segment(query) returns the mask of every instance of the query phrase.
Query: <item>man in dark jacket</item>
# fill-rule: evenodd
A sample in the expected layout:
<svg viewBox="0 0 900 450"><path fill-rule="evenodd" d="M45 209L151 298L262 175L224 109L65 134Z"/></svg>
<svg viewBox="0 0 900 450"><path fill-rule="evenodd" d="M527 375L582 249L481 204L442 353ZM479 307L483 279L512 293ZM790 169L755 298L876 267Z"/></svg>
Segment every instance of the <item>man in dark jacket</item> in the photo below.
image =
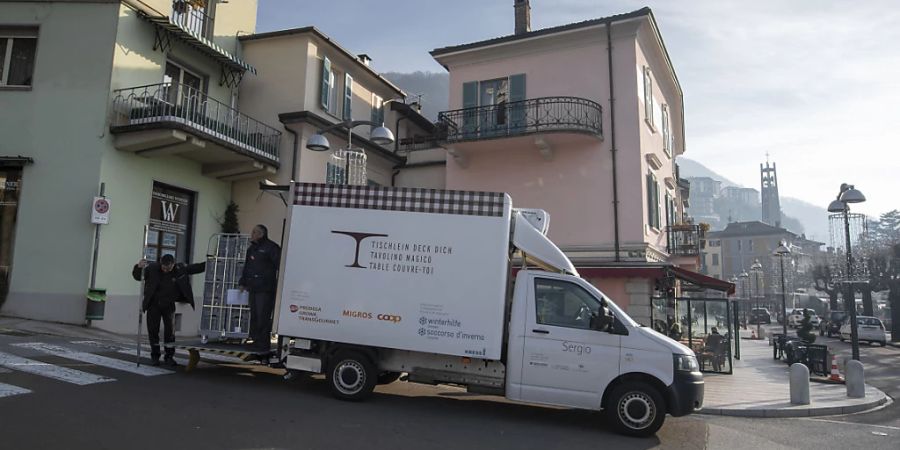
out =
<svg viewBox="0 0 900 450"><path fill-rule="evenodd" d="M158 366L160 357L159 334L160 320L164 325L164 334L165 360L166 365L173 366L177 365L173 357L175 352L173 320L176 308L175 303L189 303L194 308L193 292L191 287L189 275L204 272L206 262L188 265L176 264L173 255L167 254L162 257L159 263L151 263L144 259L140 260L133 268L132 275L135 280L140 281L143 276L144 283L142 305L142 311L147 312L147 327L149 339L151 346L151 358L153 366Z"/></svg>
<svg viewBox="0 0 900 450"><path fill-rule="evenodd" d="M242 290L249 290L249 303L251 312L249 333L255 349L259 351L270 351L270 345L272 322L272 315L274 310L277 272L279 268L281 248L268 238L268 229L263 225L256 225L251 234L251 244L247 251L245 263L239 285Z"/></svg>

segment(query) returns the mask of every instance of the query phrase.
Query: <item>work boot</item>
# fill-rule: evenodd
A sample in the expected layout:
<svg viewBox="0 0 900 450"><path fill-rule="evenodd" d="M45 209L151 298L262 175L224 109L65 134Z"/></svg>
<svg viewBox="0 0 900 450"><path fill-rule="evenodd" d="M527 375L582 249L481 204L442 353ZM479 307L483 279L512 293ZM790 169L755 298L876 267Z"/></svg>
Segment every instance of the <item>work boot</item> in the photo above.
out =
<svg viewBox="0 0 900 450"><path fill-rule="evenodd" d="M170 367L174 367L178 366L178 364L174 359L172 356L166 356L164 359L165 364Z"/></svg>
<svg viewBox="0 0 900 450"><path fill-rule="evenodd" d="M160 365L160 361L158 356L155 356L151 357L151 365L154 366L158 366Z"/></svg>

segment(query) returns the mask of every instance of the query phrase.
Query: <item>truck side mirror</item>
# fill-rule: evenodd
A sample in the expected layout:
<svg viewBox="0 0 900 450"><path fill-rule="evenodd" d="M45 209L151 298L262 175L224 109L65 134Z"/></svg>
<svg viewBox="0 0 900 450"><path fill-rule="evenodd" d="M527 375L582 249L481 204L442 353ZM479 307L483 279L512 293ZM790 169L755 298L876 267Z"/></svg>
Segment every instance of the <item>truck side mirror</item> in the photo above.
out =
<svg viewBox="0 0 900 450"><path fill-rule="evenodd" d="M612 326L615 321L613 313L604 305L602 305L597 314L592 314L590 321L590 328L597 331L607 332L612 330Z"/></svg>

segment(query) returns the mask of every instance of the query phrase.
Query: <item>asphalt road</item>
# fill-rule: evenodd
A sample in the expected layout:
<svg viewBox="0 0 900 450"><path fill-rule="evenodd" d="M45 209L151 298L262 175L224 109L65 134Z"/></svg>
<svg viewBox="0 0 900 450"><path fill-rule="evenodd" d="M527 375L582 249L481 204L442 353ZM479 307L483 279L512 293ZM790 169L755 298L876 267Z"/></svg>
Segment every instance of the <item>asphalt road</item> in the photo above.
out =
<svg viewBox="0 0 900 450"><path fill-rule="evenodd" d="M900 348L891 346L881 347L877 344L872 345L865 343L860 343L860 359L864 366L867 383L880 389L896 400L900 398ZM860 423L875 424L896 427L900 427L900 402L895 401L893 404L874 412L846 416L840 420ZM828 345L830 353L851 355L850 341L842 342L836 337L832 338L817 336L816 343Z"/></svg>
<svg viewBox="0 0 900 450"><path fill-rule="evenodd" d="M360 404L333 400L320 376L285 382L280 371L260 366L217 363L205 364L193 372L131 373L116 365L125 360L130 369L132 358L116 350L116 344L91 344L52 336L0 336L0 373L0 447L20 449L41 448L92 449L150 448L231 449L281 448L314 449L496 449L667 448L684 449L707 448L753 449L802 448L896 448L900 427L859 423L864 415L818 419L748 419L694 415L682 418L669 418L657 436L647 439L626 438L612 433L597 413L514 404L502 399L469 394L453 387L432 387L400 382L378 388L373 398ZM57 378L48 378L51 369Z"/></svg>

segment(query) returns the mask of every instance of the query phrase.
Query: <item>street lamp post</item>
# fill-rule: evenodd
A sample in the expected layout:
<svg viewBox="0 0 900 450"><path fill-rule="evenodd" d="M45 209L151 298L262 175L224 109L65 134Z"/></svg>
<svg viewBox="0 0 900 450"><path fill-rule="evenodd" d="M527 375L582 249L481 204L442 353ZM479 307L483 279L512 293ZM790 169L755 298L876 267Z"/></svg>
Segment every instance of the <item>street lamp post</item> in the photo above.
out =
<svg viewBox="0 0 900 450"><path fill-rule="evenodd" d="M309 138L307 142L306 148L313 151L328 151L330 148L330 144L324 134L329 131L343 127L347 128L347 152L352 151L352 129L361 125L368 125L374 127L370 135L370 140L374 143L380 145L390 145L395 141L394 136L390 129L386 128L383 124L365 120L346 120L329 126L321 130L316 134ZM345 171L343 179L343 184L350 185L350 169L349 165L350 155L345 153Z"/></svg>
<svg viewBox="0 0 900 450"><path fill-rule="evenodd" d="M780 263L782 308L782 313L784 316L782 321L783 325L783 333L786 339L787 335L787 325L786 302L785 280L784 273L784 256L791 254L791 251L784 241L781 241L779 247L774 251L773 255L779 257Z"/></svg>
<svg viewBox="0 0 900 450"><path fill-rule="evenodd" d="M747 303L747 308L745 309L744 316L747 319L744 324L749 323L749 319L750 315L748 313L750 301L752 296L749 291L750 291L749 286L750 288L748 277L749 279L749 274L745 271L738 275L741 280L741 289L742 293L741 297L744 298L746 295Z"/></svg>
<svg viewBox="0 0 900 450"><path fill-rule="evenodd" d="M735 352L735 358L740 360L740 325L739 321L740 311L740 302L738 297L739 300L731 302L734 306L733 318L729 319L734 321L734 331L732 334L732 338L734 342ZM738 277L733 275L730 280L731 284L737 285L738 281Z"/></svg>
<svg viewBox="0 0 900 450"><path fill-rule="evenodd" d="M851 239L849 225L849 203L860 203L866 201L865 197L860 191L855 189L853 185L842 183L837 199L831 202L828 207L828 212L835 213L842 213L845 231L846 261L846 268L847 300L845 303L845 307L849 308L851 335L852 359L859 360L858 326L856 316L856 307L852 283L852 264Z"/></svg>
<svg viewBox="0 0 900 450"><path fill-rule="evenodd" d="M759 315L760 305L760 295L759 276L762 270L762 266L758 260L755 260L751 267L751 271L754 275L754 283L756 290L756 295L755 299L757 316L757 339L761 339L761 320Z"/></svg>

